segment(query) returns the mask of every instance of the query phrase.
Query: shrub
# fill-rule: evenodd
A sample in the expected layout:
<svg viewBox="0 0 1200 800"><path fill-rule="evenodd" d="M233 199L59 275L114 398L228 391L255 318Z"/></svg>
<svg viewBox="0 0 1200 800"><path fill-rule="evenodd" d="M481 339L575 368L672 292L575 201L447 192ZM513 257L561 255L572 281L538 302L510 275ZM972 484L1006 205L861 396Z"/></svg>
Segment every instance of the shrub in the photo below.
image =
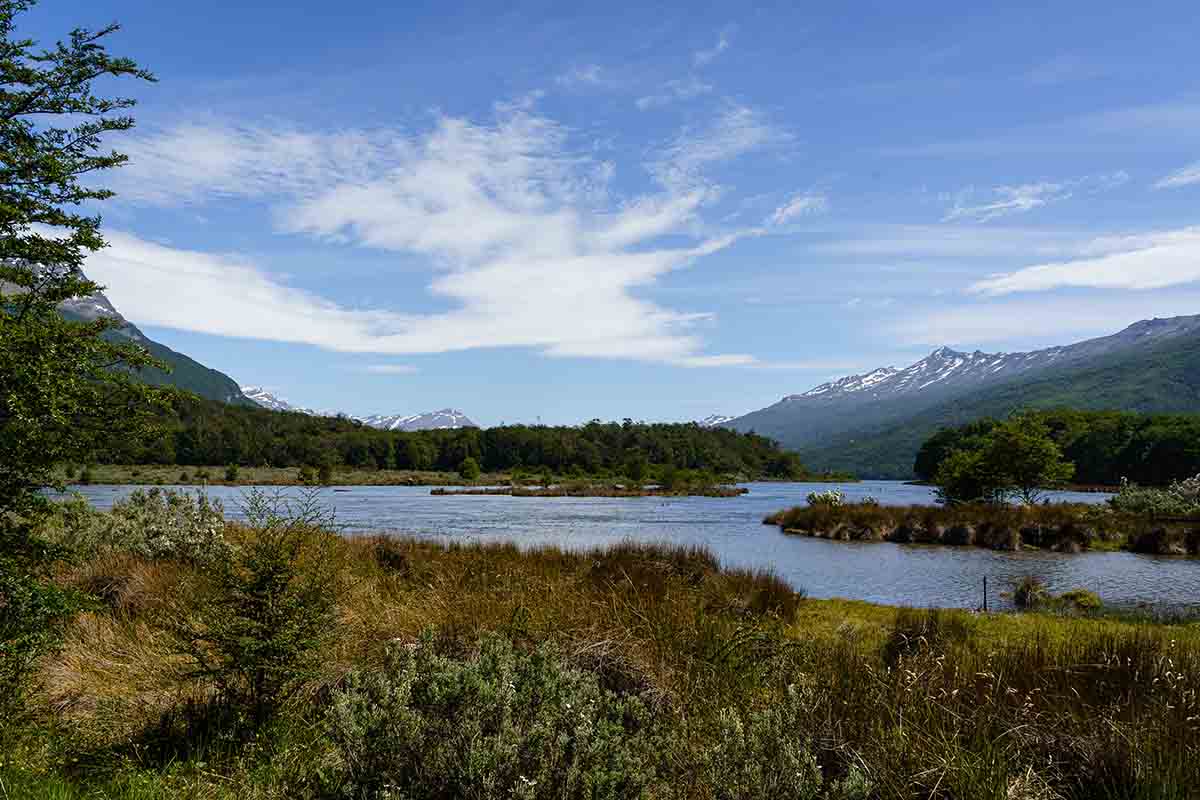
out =
<svg viewBox="0 0 1200 800"><path fill-rule="evenodd" d="M225 468L224 477L226 482L235 483L239 480L239 474L240 470L238 464L230 464Z"/></svg>
<svg viewBox="0 0 1200 800"><path fill-rule="evenodd" d="M231 557L206 564L205 575L210 585L195 614L182 609L171 627L181 652L192 660L191 676L212 681L228 702L250 711L256 727L266 722L284 699L312 674L313 655L334 625L336 566L329 549L336 534L322 528L328 517L319 507L314 493L297 500L253 491L246 501L245 512L252 530Z"/></svg>
<svg viewBox="0 0 1200 800"><path fill-rule="evenodd" d="M465 480L474 480L478 479L481 473L480 467L477 461L471 457L467 457L460 464L458 470L459 475Z"/></svg>
<svg viewBox="0 0 1200 800"><path fill-rule="evenodd" d="M1103 604L1101 599L1096 593L1083 589L1072 589L1058 596L1059 603L1079 611L1092 611L1101 608Z"/></svg>
<svg viewBox="0 0 1200 800"><path fill-rule="evenodd" d="M185 470L180 473L179 478L179 483L186 484L190 483L191 479L189 473Z"/></svg>
<svg viewBox="0 0 1200 800"><path fill-rule="evenodd" d="M78 495L56 505L53 513L42 528L46 538L77 558L89 558L105 552L121 551L152 560L173 560L196 564L202 564L229 557L233 549L224 536L224 512L221 503L197 492L194 496L186 492L154 488L147 490L137 490L115 504L109 513L100 512Z"/></svg>
<svg viewBox="0 0 1200 800"><path fill-rule="evenodd" d="M197 481L203 482L207 482L210 478L210 473L205 469L200 469L196 471L194 476Z"/></svg>
<svg viewBox="0 0 1200 800"><path fill-rule="evenodd" d="M809 506L842 507L845 503L845 495L843 491L839 489L831 489L826 491L809 493L806 498Z"/></svg>
<svg viewBox="0 0 1200 800"><path fill-rule="evenodd" d="M1142 487L1123 479L1119 492L1109 500L1110 506L1117 511L1154 516L1189 516L1200 515L1200 475L1192 478L1175 482L1165 488Z"/></svg>
<svg viewBox="0 0 1200 800"><path fill-rule="evenodd" d="M13 520L0 519L0 728L27 710L23 702L40 659L59 645L64 625L80 607L79 598L47 579L53 558L49 550L29 537Z"/></svg>
<svg viewBox="0 0 1200 800"><path fill-rule="evenodd" d="M823 778L820 768L801 732L815 727L806 710L806 701L795 686L764 710L723 709L719 714L707 748L699 754L697 770L700 783L717 800L774 800L781 798L812 800L821 794Z"/></svg>
<svg viewBox="0 0 1200 800"><path fill-rule="evenodd" d="M312 466L304 465L299 470L297 476L298 482L303 485L313 485L317 483L317 472Z"/></svg>
<svg viewBox="0 0 1200 800"><path fill-rule="evenodd" d="M522 654L501 636L490 636L480 641L478 654L460 661L437 654L433 637L428 631L417 645L390 649L384 670L354 674L334 697L329 724L351 797L393 797L635 798L643 796L653 774L649 764L654 751L647 710L636 697L616 695L601 689L595 676L563 665L548 648Z"/></svg>
<svg viewBox="0 0 1200 800"><path fill-rule="evenodd" d="M1046 606L1053 599L1041 578L1031 575L1021 579L1014 584L1012 596L1013 602L1018 609L1027 610L1032 610Z"/></svg>
<svg viewBox="0 0 1200 800"><path fill-rule="evenodd" d="M93 473L89 467L83 467L79 473L77 482L82 485L88 485L92 483L94 479Z"/></svg>
<svg viewBox="0 0 1200 800"><path fill-rule="evenodd" d="M317 482L321 485L327 486L333 483L334 473L333 466L327 462L321 464L317 471Z"/></svg>

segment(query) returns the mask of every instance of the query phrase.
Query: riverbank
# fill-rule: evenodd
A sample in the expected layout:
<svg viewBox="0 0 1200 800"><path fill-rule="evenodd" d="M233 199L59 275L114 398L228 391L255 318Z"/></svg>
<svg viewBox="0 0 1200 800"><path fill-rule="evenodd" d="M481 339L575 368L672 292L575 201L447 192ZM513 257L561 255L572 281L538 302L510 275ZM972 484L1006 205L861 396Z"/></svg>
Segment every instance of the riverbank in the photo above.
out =
<svg viewBox="0 0 1200 800"><path fill-rule="evenodd" d="M996 550L1042 549L1069 553L1090 550L1122 550L1155 555L1200 555L1200 520L1164 520L1145 515L1118 512L1100 505L1062 503L1031 506L1002 506L986 504L951 506L882 506L873 502L833 504L818 502L774 513L763 519L764 524L777 526L786 534L845 541L866 541L955 546L976 546Z"/></svg>
<svg viewBox="0 0 1200 800"><path fill-rule="evenodd" d="M151 533L80 512L52 536L77 555L57 571L57 582L97 597L96 605L69 620L61 651L41 663L35 690L21 711L0 723L0 777L8 796L34 798L313 798L376 796L383 785L413 796L460 795L488 780L500 796L583 797L585 786L605 786L609 797L1014 798L1189 797L1199 788L1194 768L1200 748L1200 625L1134 623L1091 616L914 611L839 600L812 600L769 573L726 568L704 549L627 544L579 553L501 545L448 545L409 539L333 536L304 524L226 525L217 538ZM235 622L253 596L233 593L227 577L267 566L287 579L270 590L286 594L277 641L305 643L293 661L272 661L278 695L260 718L239 672L197 673L191 652L216 656L238 645ZM149 506L130 513L126 522L157 518ZM275 658L280 651L254 649L245 658Z"/></svg>
<svg viewBox="0 0 1200 800"><path fill-rule="evenodd" d="M66 480L69 485L214 486L297 486L312 485L321 479L317 470L311 470L305 475L299 468L261 467L239 467L232 471L226 466L188 467L156 465L98 465L73 470ZM338 467L325 476L327 485L350 486L379 486L482 487L507 486L516 482L519 486L534 488L541 486L545 473L539 472L535 478L528 472L517 474L510 472L483 472L476 478L466 479L456 472L409 470L361 469ZM763 479L763 482L807 482L816 483L855 482L842 476L820 475L799 478L795 480ZM552 483L581 480L577 475L549 474ZM729 476L731 482L740 483L759 479L743 476ZM611 482L612 476L599 476L595 480ZM582 476L583 481L593 480L588 476Z"/></svg>

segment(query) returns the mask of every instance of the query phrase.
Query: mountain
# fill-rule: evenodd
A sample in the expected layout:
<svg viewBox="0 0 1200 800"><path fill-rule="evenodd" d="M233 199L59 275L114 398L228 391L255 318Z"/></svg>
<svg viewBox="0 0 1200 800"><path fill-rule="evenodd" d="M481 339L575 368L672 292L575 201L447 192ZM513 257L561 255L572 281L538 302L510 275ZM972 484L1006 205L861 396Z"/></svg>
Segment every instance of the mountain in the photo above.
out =
<svg viewBox="0 0 1200 800"><path fill-rule="evenodd" d="M420 414L406 415L373 415L365 417L354 417L336 412L323 412L295 406L262 387L247 386L241 388L242 393L254 403L270 410L294 412L315 416L347 416L373 428L396 431L409 431L479 427L460 411L453 409L444 409Z"/></svg>
<svg viewBox="0 0 1200 800"><path fill-rule="evenodd" d="M965 353L942 347L906 369L886 367L827 383L725 424L741 431L755 430L801 452L810 467L852 471L865 477L910 477L912 458L924 439L946 424L959 424L985 415L1002 416L1018 408L1064 406L1146 411L1200 411L1200 394L1190 388L1200 381L1200 357L1192 358L1192 351L1200 352L1200 315L1138 322L1116 334L1069 345L1022 353Z"/></svg>
<svg viewBox="0 0 1200 800"><path fill-rule="evenodd" d="M735 418L730 416L716 415L714 414L696 422L700 427L709 428L721 426L733 421Z"/></svg>
<svg viewBox="0 0 1200 800"><path fill-rule="evenodd" d="M479 427L460 411L453 409L442 409L437 411L407 416L397 415L374 415L360 419L364 424L378 429L389 430L409 431Z"/></svg>
<svg viewBox="0 0 1200 800"><path fill-rule="evenodd" d="M63 302L59 308L64 318L77 321L91 321L101 317L116 320L120 325L106 332L105 336L115 341L127 339L147 349L153 357L167 364L170 368L169 373L156 369L141 370L138 374L141 379L153 385L170 385L192 392L201 397L225 403L244 405L250 403L233 379L219 371L206 367L193 359L145 336L138 328L123 317L102 292L85 298L76 298Z"/></svg>
<svg viewBox="0 0 1200 800"><path fill-rule="evenodd" d="M239 388L243 394L254 403L264 408L276 411L287 411L301 413L313 416L336 416L336 414L324 414L311 409L294 406L287 401L271 393L263 387L253 386L243 386Z"/></svg>

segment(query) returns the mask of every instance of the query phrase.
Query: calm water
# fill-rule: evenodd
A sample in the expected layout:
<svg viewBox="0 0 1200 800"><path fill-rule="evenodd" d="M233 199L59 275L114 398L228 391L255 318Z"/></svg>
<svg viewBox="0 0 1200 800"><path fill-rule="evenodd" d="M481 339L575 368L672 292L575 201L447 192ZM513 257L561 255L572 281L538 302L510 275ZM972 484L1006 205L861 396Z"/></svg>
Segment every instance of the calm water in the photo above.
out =
<svg viewBox="0 0 1200 800"><path fill-rule="evenodd" d="M551 543L566 548L587 548L628 539L706 545L727 565L774 568L786 580L816 597L839 597L902 605L975 607L981 604L983 577L989 578L990 603L1001 604L999 594L1014 578L1037 573L1057 592L1080 586L1097 592L1109 604L1200 604L1200 559L1165 558L1121 553L1058 554L1045 552L997 552L974 548L954 548L876 543L846 543L783 535L777 528L760 524L767 513L802 503L809 492L833 488L827 484L752 483L749 494L738 498L519 498L504 496L430 496L428 487L352 487L322 490L324 501L333 507L347 534L390 532L440 540L513 541L524 547ZM865 482L840 486L850 500L871 496L886 504L931 503L930 489L896 482ZM106 508L138 486L78 487L97 507ZM243 488L209 487L208 493L224 502L228 516L239 517ZM1104 495L1059 493L1053 499L1102 503Z"/></svg>

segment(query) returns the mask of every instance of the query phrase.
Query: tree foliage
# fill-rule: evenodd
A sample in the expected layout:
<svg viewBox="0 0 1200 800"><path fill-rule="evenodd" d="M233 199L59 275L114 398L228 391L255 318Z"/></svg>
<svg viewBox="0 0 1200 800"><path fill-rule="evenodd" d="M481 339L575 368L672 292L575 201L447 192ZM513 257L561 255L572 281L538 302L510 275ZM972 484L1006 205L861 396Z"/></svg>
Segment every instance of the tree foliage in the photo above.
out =
<svg viewBox="0 0 1200 800"><path fill-rule="evenodd" d="M995 425L985 433L977 431L960 438L941 460L934 479L940 499L947 504L976 501L999 502L1013 495L1026 504L1034 504L1040 500L1046 488L1068 481L1074 473L1074 465L1066 461L1044 422L1035 416L1017 415L1002 423Z"/></svg>
<svg viewBox="0 0 1200 800"><path fill-rule="evenodd" d="M1028 412L1025 416L1043 423L1050 438L1060 449L1064 458L1077 466L1073 480L1079 483L1114 486L1125 480L1145 486L1162 486L1200 474L1200 414L1141 414L1130 412L1058 409L1049 411ZM948 454L959 449L974 449L980 439L991 433L1000 423L996 419L985 418L960 427L943 429L926 441L917 455L914 470L922 480L932 480Z"/></svg>
<svg viewBox="0 0 1200 800"><path fill-rule="evenodd" d="M593 421L581 426L562 427L514 425L485 429L470 428L408 432L376 430L344 417L324 417L227 405L191 397L177 397L158 435L142 438L126 437L110 439L99 458L102 463L148 463L190 465L239 464L243 466L297 467L331 462L348 468L456 471L466 458L473 458L484 471L549 470L557 474L623 474L627 468L648 475L651 464L749 477L800 478L808 474L796 454L781 450L773 441L757 435L696 425Z"/></svg>
<svg viewBox="0 0 1200 800"><path fill-rule="evenodd" d="M153 365L145 351L101 338L110 322L68 323L57 310L62 302L94 293L99 287L83 278L79 269L87 254L104 247L99 218L82 210L113 195L95 183L94 175L123 164L126 156L100 149L110 135L131 129L134 120L122 112L134 105L132 99L99 95L92 83L103 76L153 79L131 60L109 56L101 41L118 29L114 24L96 31L77 29L53 48L41 49L15 32L18 15L33 6L32 0L0 0L0 672L3 694L17 686L34 656L53 644L55 624L71 609L67 598L45 578L55 554L32 537L33 522L46 511L40 488L54 483L56 464L87 461L99 436L129 435L145 426L161 394L130 379L130 371Z"/></svg>

